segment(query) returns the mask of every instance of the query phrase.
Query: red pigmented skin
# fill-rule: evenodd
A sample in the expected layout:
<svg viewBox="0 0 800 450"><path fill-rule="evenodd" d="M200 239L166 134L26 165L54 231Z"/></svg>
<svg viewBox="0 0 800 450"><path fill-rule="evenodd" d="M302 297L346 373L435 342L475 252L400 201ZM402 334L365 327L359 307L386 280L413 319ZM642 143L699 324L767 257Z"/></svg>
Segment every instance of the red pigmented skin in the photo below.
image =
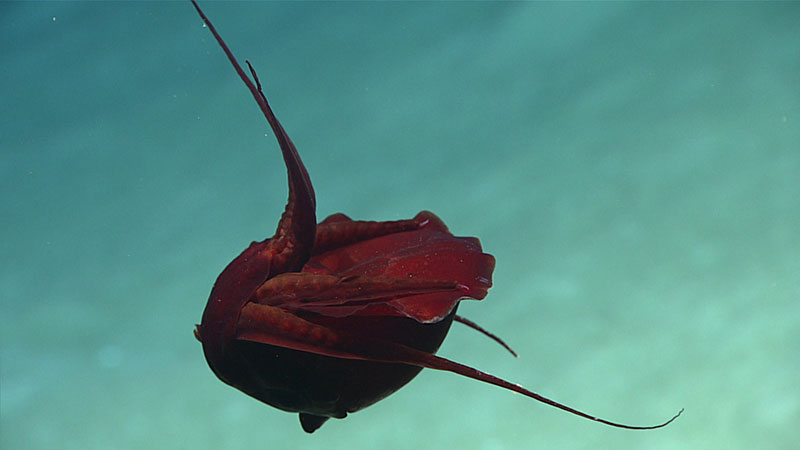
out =
<svg viewBox="0 0 800 450"><path fill-rule="evenodd" d="M298 412L303 430L312 433L330 418L343 418L390 395L414 378L424 368L448 371L507 389L588 419L621 428L646 429L664 427L680 414L659 425L643 427L629 426L594 417L479 370L435 355L455 319L481 332L513 352L502 340L455 313L462 298L484 299L490 287L495 258L483 252L478 238L454 236L437 216L424 210L411 219L381 222L352 220L343 214L335 214L317 224L315 193L306 169L292 141L271 110L254 69L248 64L253 80L249 78L195 0L191 1L256 101L278 140L288 175L289 197L273 238L251 244L221 272L213 287L200 323L195 330L210 368L222 381L259 400L284 411Z"/></svg>

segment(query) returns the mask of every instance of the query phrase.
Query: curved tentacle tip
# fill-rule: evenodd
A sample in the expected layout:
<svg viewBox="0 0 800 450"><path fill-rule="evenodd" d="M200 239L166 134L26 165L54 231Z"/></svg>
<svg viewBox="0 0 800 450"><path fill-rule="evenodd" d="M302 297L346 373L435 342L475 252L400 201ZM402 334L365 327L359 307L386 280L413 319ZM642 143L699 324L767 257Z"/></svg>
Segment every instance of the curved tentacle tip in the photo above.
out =
<svg viewBox="0 0 800 450"><path fill-rule="evenodd" d="M676 419L684 412L684 408L681 408L678 412L677 414L676 414L670 419L664 423L658 426L654 427L655 428L660 428L670 424L671 423Z"/></svg>
<svg viewBox="0 0 800 450"><path fill-rule="evenodd" d="M668 420L660 424L652 426L635 427L625 426L621 428L640 430L650 430L655 429L662 428L668 425L678 418L684 411L684 408L681 408L675 415ZM607 423L604 420L603 423Z"/></svg>

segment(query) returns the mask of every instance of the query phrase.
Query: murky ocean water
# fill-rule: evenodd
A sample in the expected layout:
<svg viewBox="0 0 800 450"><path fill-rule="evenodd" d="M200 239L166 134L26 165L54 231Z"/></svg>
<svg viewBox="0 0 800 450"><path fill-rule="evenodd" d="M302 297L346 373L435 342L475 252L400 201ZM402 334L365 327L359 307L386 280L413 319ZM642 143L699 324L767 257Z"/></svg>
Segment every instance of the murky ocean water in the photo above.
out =
<svg viewBox="0 0 800 450"><path fill-rule="evenodd" d="M497 260L493 289L483 302L464 302L459 312L504 337L522 356L515 360L490 341L456 324L439 354L511 380L567 404L608 419L637 424L658 423L684 407L684 415L666 429L648 432L617 430L581 419L503 390L429 369L395 395L342 421L332 420L311 436L302 432L296 416L274 410L222 384L212 375L192 334L216 275L251 241L271 236L285 202L286 182L278 147L254 103L188 2L170 3L0 3L1 84L2 309L0 387L0 446L4 449L363 449L700 448L708 449L795 448L800 410L800 257L800 44L798 3L721 4L557 3L202 3L236 55L254 63L272 105L306 162L317 192L319 218L340 211L358 219L405 219L426 208L438 214L457 235L477 236Z"/></svg>

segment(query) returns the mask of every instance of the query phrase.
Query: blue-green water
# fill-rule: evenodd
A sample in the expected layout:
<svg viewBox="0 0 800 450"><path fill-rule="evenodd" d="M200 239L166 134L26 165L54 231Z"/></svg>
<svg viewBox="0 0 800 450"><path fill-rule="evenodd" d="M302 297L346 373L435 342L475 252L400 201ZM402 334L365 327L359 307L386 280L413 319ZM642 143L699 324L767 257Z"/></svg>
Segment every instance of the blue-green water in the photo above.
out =
<svg viewBox="0 0 800 450"><path fill-rule="evenodd" d="M340 211L359 219L407 219L423 208L437 212L456 234L478 236L497 260L493 289L483 302L463 302L460 312L504 337L522 356L515 360L477 333L455 324L439 354L504 377L550 397L608 419L637 424L657 423L685 406L685 414L667 428L650 432L623 431L592 423L503 390L449 374L427 370L397 394L342 421L332 420L311 436L301 432L296 416L274 410L220 383L208 368L193 334L215 276L252 240L270 237L286 199L285 172L275 143L254 103L189 3L0 3L2 260L2 355L0 448L7 449L364 449L699 448L708 449L795 448L800 410L800 105L800 3L733 4L535 3L203 3L204 7L238 57L254 62L273 107L305 159L317 192L319 217Z"/></svg>

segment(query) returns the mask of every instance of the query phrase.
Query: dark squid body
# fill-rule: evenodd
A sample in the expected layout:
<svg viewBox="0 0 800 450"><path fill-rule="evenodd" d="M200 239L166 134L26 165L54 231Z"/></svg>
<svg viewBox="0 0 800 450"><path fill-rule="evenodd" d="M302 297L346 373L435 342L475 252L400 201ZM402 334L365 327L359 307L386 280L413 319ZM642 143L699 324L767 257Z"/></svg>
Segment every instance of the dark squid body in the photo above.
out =
<svg viewBox="0 0 800 450"><path fill-rule="evenodd" d="M453 236L441 220L430 212L422 212L412 219L386 222L356 221L337 213L317 224L314 192L307 172L289 136L272 113L254 70L250 67L253 80L248 77L205 15L193 0L192 2L257 102L277 138L288 173L289 199L273 238L253 243L226 267L216 281L196 333L210 367L221 380L255 398L284 411L299 412L303 430L313 432L330 417L339 418L377 402L401 388L426 367L453 372L514 391L575 414L613 426L641 429L662 427L675 419L651 427L633 427L590 416L496 377L435 355L455 319L505 344L470 321L456 315L457 303L464 298L483 299L490 287L495 258L483 252L477 238Z"/></svg>

